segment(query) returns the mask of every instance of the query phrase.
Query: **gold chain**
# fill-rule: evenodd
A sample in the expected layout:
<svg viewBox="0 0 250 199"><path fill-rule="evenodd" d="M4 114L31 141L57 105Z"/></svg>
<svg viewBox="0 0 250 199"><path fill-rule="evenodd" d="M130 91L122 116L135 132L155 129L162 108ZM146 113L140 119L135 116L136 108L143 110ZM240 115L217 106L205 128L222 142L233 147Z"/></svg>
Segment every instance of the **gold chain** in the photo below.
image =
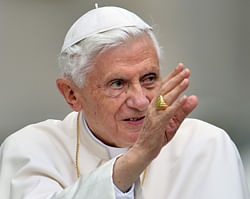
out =
<svg viewBox="0 0 250 199"><path fill-rule="evenodd" d="M76 148L75 163L76 170L77 174L77 178L79 178L80 177L79 164L79 140L80 142L79 135L80 137L79 132L79 123L80 113L79 111L77 118L77 141ZM143 186L145 181L147 171L147 167L144 171L141 185ZM134 199L136 199L136 189L134 189Z"/></svg>
<svg viewBox="0 0 250 199"><path fill-rule="evenodd" d="M80 113L79 111L77 118L77 140L76 149L75 164L77 174L77 178L81 177L80 176L79 168L78 164L79 165L78 161L79 153L79 123Z"/></svg>

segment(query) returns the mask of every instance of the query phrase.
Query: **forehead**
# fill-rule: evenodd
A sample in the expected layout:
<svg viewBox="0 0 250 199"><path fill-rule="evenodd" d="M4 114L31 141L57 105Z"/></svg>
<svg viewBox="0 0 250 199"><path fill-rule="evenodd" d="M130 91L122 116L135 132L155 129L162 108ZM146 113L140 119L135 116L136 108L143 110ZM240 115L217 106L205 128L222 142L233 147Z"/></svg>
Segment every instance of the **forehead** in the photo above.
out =
<svg viewBox="0 0 250 199"><path fill-rule="evenodd" d="M144 37L135 38L117 47L112 48L108 50L102 54L98 57L92 71L91 71L89 75L99 76L99 79L107 79L114 76L121 76L125 75L126 76L138 74L138 73L157 72L159 71L159 62L157 54L154 46L151 40L148 36L142 36Z"/></svg>

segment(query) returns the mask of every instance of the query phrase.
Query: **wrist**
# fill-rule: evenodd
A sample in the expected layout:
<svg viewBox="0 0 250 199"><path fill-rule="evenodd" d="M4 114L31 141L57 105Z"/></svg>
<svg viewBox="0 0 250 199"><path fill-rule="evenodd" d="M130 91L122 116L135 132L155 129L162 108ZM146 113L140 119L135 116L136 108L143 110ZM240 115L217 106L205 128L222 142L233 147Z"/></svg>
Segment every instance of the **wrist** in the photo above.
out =
<svg viewBox="0 0 250 199"><path fill-rule="evenodd" d="M127 191L140 176L140 175L149 164L150 164L151 160L147 156L146 151L140 149L140 148L136 146L131 148L128 152L117 158L117 159L114 165L113 172L113 181L116 186L123 192Z"/></svg>

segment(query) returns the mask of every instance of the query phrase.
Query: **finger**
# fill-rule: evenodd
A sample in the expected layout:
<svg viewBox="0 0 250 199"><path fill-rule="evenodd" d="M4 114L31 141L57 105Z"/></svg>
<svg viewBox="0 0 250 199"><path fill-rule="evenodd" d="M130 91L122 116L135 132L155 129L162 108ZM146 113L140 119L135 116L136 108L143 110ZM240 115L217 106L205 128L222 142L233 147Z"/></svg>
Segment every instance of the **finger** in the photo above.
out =
<svg viewBox="0 0 250 199"><path fill-rule="evenodd" d="M197 107L198 103L198 97L193 95L189 97L188 98L186 102L183 106L181 110L182 110L185 115L186 113L186 116L189 114Z"/></svg>
<svg viewBox="0 0 250 199"><path fill-rule="evenodd" d="M186 98L188 97L184 95L183 97L178 100L170 106L164 111L163 111L165 116L164 117L164 118L166 122L171 121L169 120L175 116L173 115L176 115L178 111L186 102L188 98Z"/></svg>
<svg viewBox="0 0 250 199"><path fill-rule="evenodd" d="M179 63L177 67L163 80L163 84L165 84L167 82L179 73L184 69L184 64L183 63Z"/></svg>
<svg viewBox="0 0 250 199"><path fill-rule="evenodd" d="M163 95L164 101L168 106L168 107L172 105L177 99L181 94L182 93L187 89L189 85L189 81L188 79L184 79L183 81L170 92L168 93L164 96ZM157 98L154 98L151 103L151 107L152 105L153 109L155 109L155 105ZM157 111L159 111L158 109Z"/></svg>
<svg viewBox="0 0 250 199"><path fill-rule="evenodd" d="M198 103L198 98L195 96L189 96L178 111L176 113L175 118L174 116L175 120L175 121L178 127L179 127L179 126L186 117L197 107Z"/></svg>
<svg viewBox="0 0 250 199"><path fill-rule="evenodd" d="M195 96L191 96L187 98L186 98L181 107L177 110L175 115L169 120L168 125L165 132L166 137L168 142L172 139L175 134L177 130L180 126L184 120L195 108L198 104L198 98Z"/></svg>
<svg viewBox="0 0 250 199"><path fill-rule="evenodd" d="M164 100L168 106L171 106L183 92L187 89L189 85L189 81L188 79L184 79L181 83L172 90L165 95L163 96Z"/></svg>
<svg viewBox="0 0 250 199"><path fill-rule="evenodd" d="M186 69L184 70L180 73L164 84L162 85L161 90L161 95L164 95L169 92L181 83L184 79L189 77L190 75L190 70L188 69Z"/></svg>

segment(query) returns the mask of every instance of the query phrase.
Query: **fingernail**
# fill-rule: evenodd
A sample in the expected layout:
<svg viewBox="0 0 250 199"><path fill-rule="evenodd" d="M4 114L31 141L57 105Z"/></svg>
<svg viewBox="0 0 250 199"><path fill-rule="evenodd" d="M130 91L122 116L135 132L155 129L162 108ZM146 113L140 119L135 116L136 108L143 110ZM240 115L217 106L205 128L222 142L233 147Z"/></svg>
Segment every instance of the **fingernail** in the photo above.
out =
<svg viewBox="0 0 250 199"><path fill-rule="evenodd" d="M185 94L181 99L180 102L182 104L183 104L187 97Z"/></svg>
<svg viewBox="0 0 250 199"><path fill-rule="evenodd" d="M189 73L189 69L185 69L184 72L183 70L181 74L184 76L185 76Z"/></svg>
<svg viewBox="0 0 250 199"><path fill-rule="evenodd" d="M184 68L184 64L183 63L179 63L176 69L178 70L182 70L180 69Z"/></svg>
<svg viewBox="0 0 250 199"><path fill-rule="evenodd" d="M184 72L183 70L181 74L184 75L186 74L187 70L185 68Z"/></svg>
<svg viewBox="0 0 250 199"><path fill-rule="evenodd" d="M181 86L185 86L188 81L188 79L185 79L181 82Z"/></svg>

